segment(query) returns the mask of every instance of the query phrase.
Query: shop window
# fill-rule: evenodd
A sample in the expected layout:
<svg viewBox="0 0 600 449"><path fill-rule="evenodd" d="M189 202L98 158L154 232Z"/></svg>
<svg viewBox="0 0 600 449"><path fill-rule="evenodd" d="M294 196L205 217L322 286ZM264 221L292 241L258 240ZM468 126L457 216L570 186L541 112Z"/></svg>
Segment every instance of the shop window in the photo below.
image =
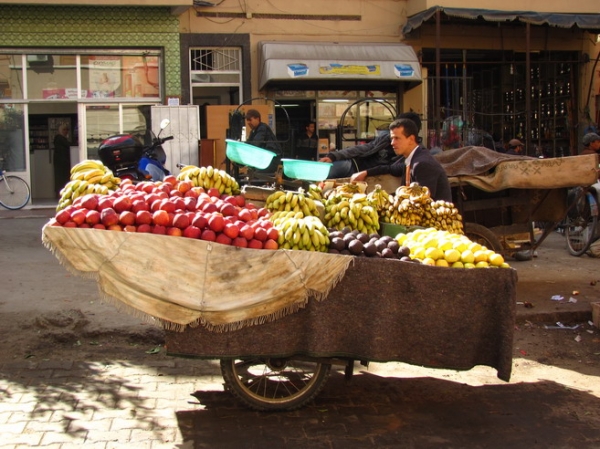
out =
<svg viewBox="0 0 600 449"><path fill-rule="evenodd" d="M6 54L0 54L0 99L23 99L22 66L22 55Z"/></svg>
<svg viewBox="0 0 600 449"><path fill-rule="evenodd" d="M15 104L0 104L0 156L2 159L3 168L9 172L26 171L25 155L24 124L23 106Z"/></svg>
<svg viewBox="0 0 600 449"><path fill-rule="evenodd" d="M75 56L69 55L43 54L27 54L26 61L27 97L31 99L58 100L56 99L77 99L77 72L75 60Z"/></svg>

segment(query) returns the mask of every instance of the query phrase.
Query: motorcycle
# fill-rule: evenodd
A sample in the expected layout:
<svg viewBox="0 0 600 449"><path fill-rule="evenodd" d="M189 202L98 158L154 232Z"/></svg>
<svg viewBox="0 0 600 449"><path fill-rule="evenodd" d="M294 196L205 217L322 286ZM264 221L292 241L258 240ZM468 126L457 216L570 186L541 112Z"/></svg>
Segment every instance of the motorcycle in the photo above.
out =
<svg viewBox="0 0 600 449"><path fill-rule="evenodd" d="M122 179L130 179L134 182L163 180L170 172L164 165L166 161L166 154L162 146L165 141L172 140L174 136L161 137L161 133L171 122L165 118L160 125L160 131L157 136L149 129L142 134L135 133L114 135L104 140L99 147L98 151L99 157L103 164L113 171L114 175Z"/></svg>

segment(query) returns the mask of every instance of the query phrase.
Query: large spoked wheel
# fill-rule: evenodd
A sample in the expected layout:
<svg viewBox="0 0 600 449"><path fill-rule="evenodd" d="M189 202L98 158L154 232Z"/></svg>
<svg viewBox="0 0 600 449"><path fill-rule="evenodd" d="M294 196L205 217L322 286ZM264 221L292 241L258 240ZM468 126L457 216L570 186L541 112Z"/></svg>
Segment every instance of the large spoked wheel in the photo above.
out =
<svg viewBox="0 0 600 449"><path fill-rule="evenodd" d="M499 239L493 231L484 226L474 223L465 223L464 230L464 234L472 241L478 243L495 252L501 252L503 249L502 244Z"/></svg>
<svg viewBox="0 0 600 449"><path fill-rule="evenodd" d="M596 237L596 229L598 222L598 205L592 194L588 192L582 195L578 195L576 190L570 198L578 202L570 210L565 221L565 234L569 253L574 256L580 256L587 252Z"/></svg>
<svg viewBox="0 0 600 449"><path fill-rule="evenodd" d="M3 176L0 180L0 204L6 208L12 210L17 210L23 208L29 201L31 195L29 185L21 178L17 176L9 175L7 176Z"/></svg>
<svg viewBox="0 0 600 449"><path fill-rule="evenodd" d="M284 358L275 358L265 359L254 358L250 359L222 359L220 365L226 388L246 405L256 410L263 411L288 410L298 409L314 398L319 393L328 377L330 372L331 365L313 361Z"/></svg>

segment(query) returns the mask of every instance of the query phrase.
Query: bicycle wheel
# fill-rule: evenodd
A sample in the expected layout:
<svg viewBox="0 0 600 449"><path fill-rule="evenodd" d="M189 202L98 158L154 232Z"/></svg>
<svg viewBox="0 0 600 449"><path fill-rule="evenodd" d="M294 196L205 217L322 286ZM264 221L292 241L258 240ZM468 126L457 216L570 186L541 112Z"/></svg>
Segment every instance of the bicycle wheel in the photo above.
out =
<svg viewBox="0 0 600 449"><path fill-rule="evenodd" d="M283 358L257 359L224 359L220 361L221 371L227 388L239 399L249 407L260 411L293 410L301 407L316 396L320 391L329 375L331 365L313 361Z"/></svg>
<svg viewBox="0 0 600 449"><path fill-rule="evenodd" d="M22 178L12 175L4 176L0 179L0 204L6 208L12 210L17 210L22 208L29 202L31 194L29 186Z"/></svg>
<svg viewBox="0 0 600 449"><path fill-rule="evenodd" d="M565 222L565 234L569 253L574 256L581 256L587 251L595 239L596 229L598 221L598 205L590 192L580 198L578 202L572 210L567 216Z"/></svg>

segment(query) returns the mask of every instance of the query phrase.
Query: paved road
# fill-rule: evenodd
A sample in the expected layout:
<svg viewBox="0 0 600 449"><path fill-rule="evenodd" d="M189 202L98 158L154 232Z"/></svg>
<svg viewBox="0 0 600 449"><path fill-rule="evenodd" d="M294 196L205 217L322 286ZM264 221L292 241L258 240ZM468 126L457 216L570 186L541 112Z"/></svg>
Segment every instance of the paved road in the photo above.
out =
<svg viewBox="0 0 600 449"><path fill-rule="evenodd" d="M43 447L66 449L71 447L112 448L126 446L138 448L354 448L415 447L422 448L495 447L536 448L600 448L600 393L596 372L587 367L545 366L516 352L514 375L508 384L497 379L493 370L481 367L463 373L426 369L395 363L371 364L368 369L359 366L351 385L346 384L341 373L334 373L315 402L297 412L261 413L245 409L223 390L218 362L174 358L153 350L161 338L153 342L147 325L99 301L93 281L72 277L40 243L40 230L46 218L0 218L0 269L3 274L3 292L0 301L0 318L5 324L28 315L38 326L24 327L23 332L49 332L50 326L64 327L64 341L54 340L47 344L57 349L26 357L10 357L19 351L0 342L0 431L2 448ZM565 324L590 318L589 302L598 298L596 269L600 261L588 257L574 258L567 255L560 235L556 234L540 249L534 261L513 263L519 273L518 300L534 307L518 306L519 322L561 319ZM66 311L80 311L69 321L36 320ZM564 301L552 301L552 294L564 295Z"/></svg>

